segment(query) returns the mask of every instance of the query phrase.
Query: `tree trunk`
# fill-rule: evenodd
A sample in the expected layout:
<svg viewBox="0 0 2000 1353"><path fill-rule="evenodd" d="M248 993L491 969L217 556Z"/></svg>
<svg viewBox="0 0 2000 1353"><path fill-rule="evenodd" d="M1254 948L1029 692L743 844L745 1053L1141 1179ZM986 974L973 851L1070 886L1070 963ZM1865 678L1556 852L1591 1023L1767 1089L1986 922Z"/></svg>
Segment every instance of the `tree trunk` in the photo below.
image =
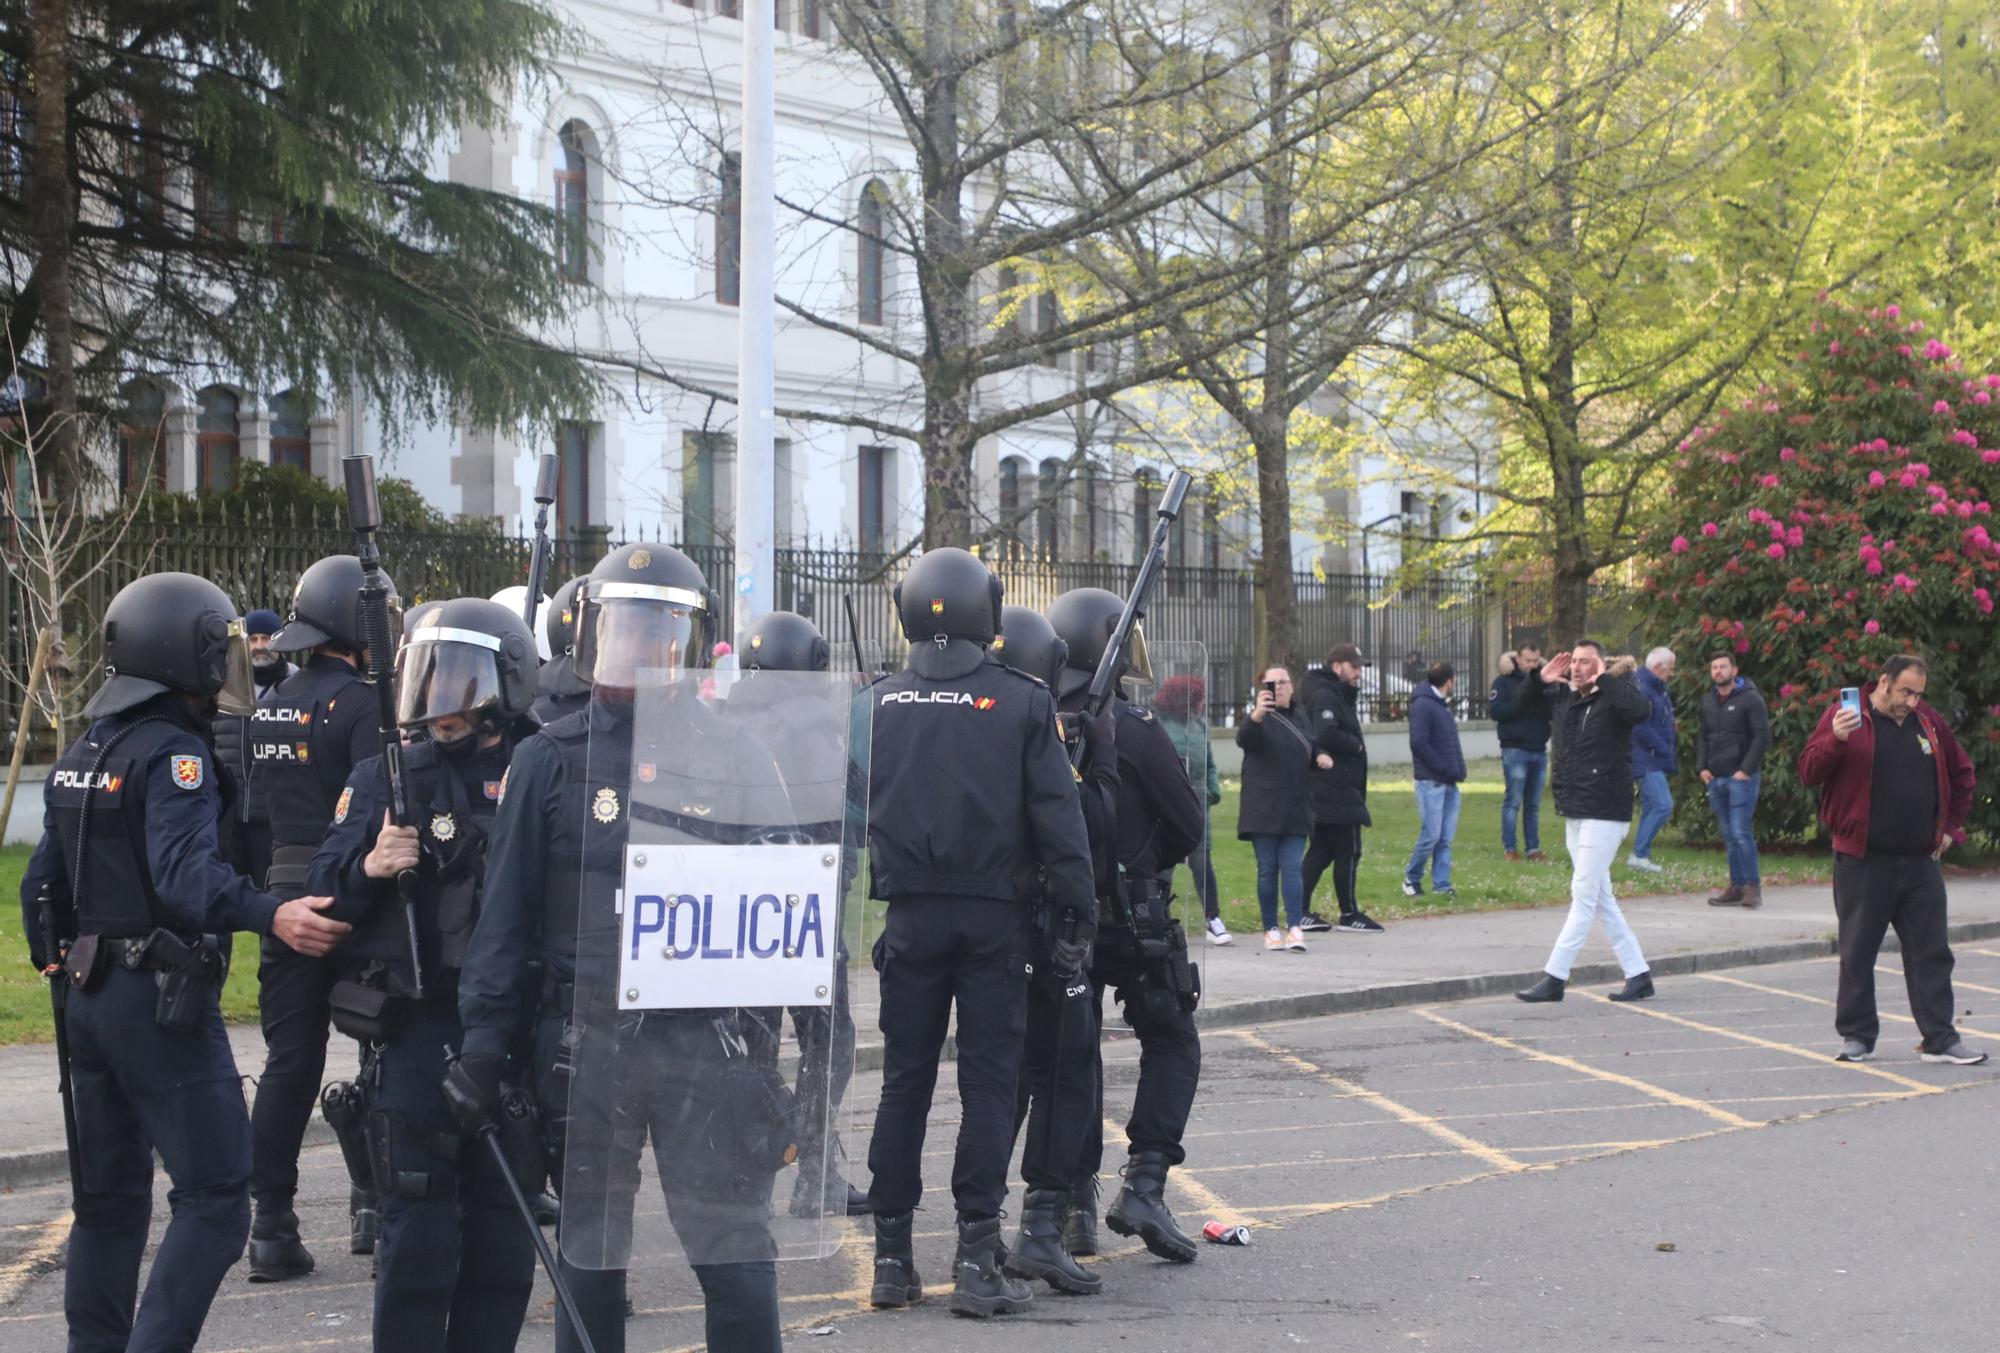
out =
<svg viewBox="0 0 2000 1353"><path fill-rule="evenodd" d="M1575 291L1571 269L1583 263L1576 255L1577 160L1568 93L1568 10L1559 9L1552 28L1552 69L1560 108L1553 119L1551 185L1554 201L1550 229L1548 292L1548 364L1544 372L1545 398L1541 423L1551 472L1551 512L1553 519L1551 640L1566 646L1586 637L1589 585L1597 563L1592 545L1576 374L1577 351Z"/></svg>
<svg viewBox="0 0 2000 1353"><path fill-rule="evenodd" d="M970 424L974 380L971 371L973 275L965 260L962 159L959 118L958 0L926 0L923 37L925 66L932 73L923 86L924 145L919 148L924 216L916 263L928 326L920 375L924 386L924 518L922 541L924 549L972 545L972 466L974 447Z"/></svg>
<svg viewBox="0 0 2000 1353"><path fill-rule="evenodd" d="M1288 476L1288 438L1284 419L1265 416L1254 436L1259 506L1261 557L1258 567L1260 586L1263 594L1268 638L1265 660L1300 672L1302 637L1291 549L1291 519Z"/></svg>
<svg viewBox="0 0 2000 1353"><path fill-rule="evenodd" d="M69 185L66 106L70 0L32 0L31 32L35 119L31 177L32 213L38 256L36 268L49 414L37 438L46 471L43 481L55 495L80 493L86 481L76 454L79 446L71 300L70 255L74 205Z"/></svg>
<svg viewBox="0 0 2000 1353"><path fill-rule="evenodd" d="M1261 182L1261 227L1264 355L1259 413L1252 434L1255 451L1262 555L1260 565L1268 628L1267 661L1299 673L1302 641L1292 555L1288 441L1290 390L1294 374L1291 321L1287 318L1292 301L1291 214L1293 209L1292 156L1281 150L1275 154ZM1274 147L1283 145L1288 134L1292 21L1290 0L1273 0L1269 12L1272 48L1268 134Z"/></svg>

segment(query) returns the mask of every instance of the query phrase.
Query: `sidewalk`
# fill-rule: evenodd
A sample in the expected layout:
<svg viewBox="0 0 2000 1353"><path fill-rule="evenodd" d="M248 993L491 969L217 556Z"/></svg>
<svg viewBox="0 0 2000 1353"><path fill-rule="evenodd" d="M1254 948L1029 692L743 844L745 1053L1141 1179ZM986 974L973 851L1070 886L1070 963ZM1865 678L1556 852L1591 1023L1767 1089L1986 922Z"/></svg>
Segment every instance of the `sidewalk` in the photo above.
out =
<svg viewBox="0 0 2000 1353"><path fill-rule="evenodd" d="M1453 915L1392 922L1383 935L1326 934L1312 937L1308 954L1265 954L1260 934L1239 935L1233 946L1216 948L1194 941L1204 968L1203 1027L1223 1027L1489 995L1523 988L1537 978L1562 920L1561 906ZM1669 895L1621 903L1663 985L1689 971L1791 961L1831 953L1835 924L1827 884L1771 889L1758 911L1709 908L1701 895ZM58 1180L65 1172L62 1122L52 1045L0 1047L0 1098L11 1110L0 1123L0 1188ZM1963 944L2000 936L2000 876L1950 877L1953 942ZM880 1068L876 975L863 964L851 971L859 1069ZM1600 935L1594 935L1571 979L1581 985L1614 983L1620 976ZM230 1029L237 1063L248 1084L263 1064L260 1030L244 1024ZM352 1074L356 1055L350 1041L334 1035L329 1052L328 1080ZM1899 984L1885 984L1879 994L1887 1009L1902 1001ZM315 1116L308 1142L331 1141L324 1124ZM1128 1034L1113 1008L1106 1019L1107 1034Z"/></svg>

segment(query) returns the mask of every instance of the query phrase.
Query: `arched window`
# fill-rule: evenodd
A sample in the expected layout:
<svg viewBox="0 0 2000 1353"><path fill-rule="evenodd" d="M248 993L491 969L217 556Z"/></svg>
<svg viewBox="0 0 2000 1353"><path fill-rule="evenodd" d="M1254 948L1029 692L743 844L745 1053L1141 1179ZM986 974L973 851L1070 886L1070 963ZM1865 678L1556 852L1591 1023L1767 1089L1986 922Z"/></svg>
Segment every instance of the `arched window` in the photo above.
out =
<svg viewBox="0 0 2000 1353"><path fill-rule="evenodd" d="M197 394L197 433L196 488L222 490L230 488L240 448L238 411L239 399L233 391L221 386L210 386Z"/></svg>
<svg viewBox="0 0 2000 1353"><path fill-rule="evenodd" d="M286 466L309 474L313 472L309 424L306 413L306 400L297 390L287 390L270 400L270 461L273 466Z"/></svg>
<svg viewBox="0 0 2000 1353"><path fill-rule="evenodd" d="M860 324L879 325L884 322L885 307L884 303L886 264L884 186L880 180L870 180L861 191L858 214L859 269L858 274L858 302Z"/></svg>
<svg viewBox="0 0 2000 1353"><path fill-rule="evenodd" d="M163 434L165 391L150 382L136 381L124 387L119 426L120 459L119 486L122 495L135 495L149 488L164 489L166 484L166 449Z"/></svg>
<svg viewBox="0 0 2000 1353"><path fill-rule="evenodd" d="M563 125L558 136L560 158L555 173L555 207L561 219L557 250L557 262L561 276L577 282L588 281L590 257L589 133L583 122L572 120Z"/></svg>
<svg viewBox="0 0 2000 1353"><path fill-rule="evenodd" d="M1054 458L1045 460L1039 465L1038 480L1037 523L1036 537L1037 551L1043 558L1054 559L1058 550L1060 485L1063 462Z"/></svg>
<svg viewBox="0 0 2000 1353"><path fill-rule="evenodd" d="M1021 470L1024 462L1018 457L1006 457L999 462L999 515L1002 532L1011 541L1018 542L1022 515L1021 494Z"/></svg>
<svg viewBox="0 0 2000 1353"><path fill-rule="evenodd" d="M740 303L741 259L742 172L740 155L732 152L724 155L718 173L719 201L716 230L716 298L719 303L734 306Z"/></svg>

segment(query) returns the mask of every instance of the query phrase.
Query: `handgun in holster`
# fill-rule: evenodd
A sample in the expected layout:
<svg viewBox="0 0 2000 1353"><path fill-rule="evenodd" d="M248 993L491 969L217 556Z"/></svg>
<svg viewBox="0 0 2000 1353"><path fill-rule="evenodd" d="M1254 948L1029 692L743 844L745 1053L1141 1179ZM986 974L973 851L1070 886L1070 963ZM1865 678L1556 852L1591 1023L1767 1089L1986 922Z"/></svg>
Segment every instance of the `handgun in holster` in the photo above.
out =
<svg viewBox="0 0 2000 1353"><path fill-rule="evenodd" d="M369 1102L368 1088L363 1081L343 1080L327 1085L321 1095L321 1112L336 1136L350 1180L356 1188L374 1192L377 1186L367 1129Z"/></svg>

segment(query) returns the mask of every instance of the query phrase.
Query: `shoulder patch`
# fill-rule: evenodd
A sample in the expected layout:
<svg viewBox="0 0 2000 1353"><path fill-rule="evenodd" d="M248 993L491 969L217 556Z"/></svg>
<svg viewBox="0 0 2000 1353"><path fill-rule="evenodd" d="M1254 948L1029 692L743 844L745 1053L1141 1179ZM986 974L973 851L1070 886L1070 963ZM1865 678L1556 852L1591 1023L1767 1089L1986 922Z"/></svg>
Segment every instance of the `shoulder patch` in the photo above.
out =
<svg viewBox="0 0 2000 1353"><path fill-rule="evenodd" d="M198 789L204 784L205 769L202 757L194 755L175 755L171 762L171 771L173 782L179 789L190 790Z"/></svg>
<svg viewBox="0 0 2000 1353"><path fill-rule="evenodd" d="M352 786L345 786L342 791L337 801L333 819L334 824L341 824L346 821L351 807L354 792Z"/></svg>

